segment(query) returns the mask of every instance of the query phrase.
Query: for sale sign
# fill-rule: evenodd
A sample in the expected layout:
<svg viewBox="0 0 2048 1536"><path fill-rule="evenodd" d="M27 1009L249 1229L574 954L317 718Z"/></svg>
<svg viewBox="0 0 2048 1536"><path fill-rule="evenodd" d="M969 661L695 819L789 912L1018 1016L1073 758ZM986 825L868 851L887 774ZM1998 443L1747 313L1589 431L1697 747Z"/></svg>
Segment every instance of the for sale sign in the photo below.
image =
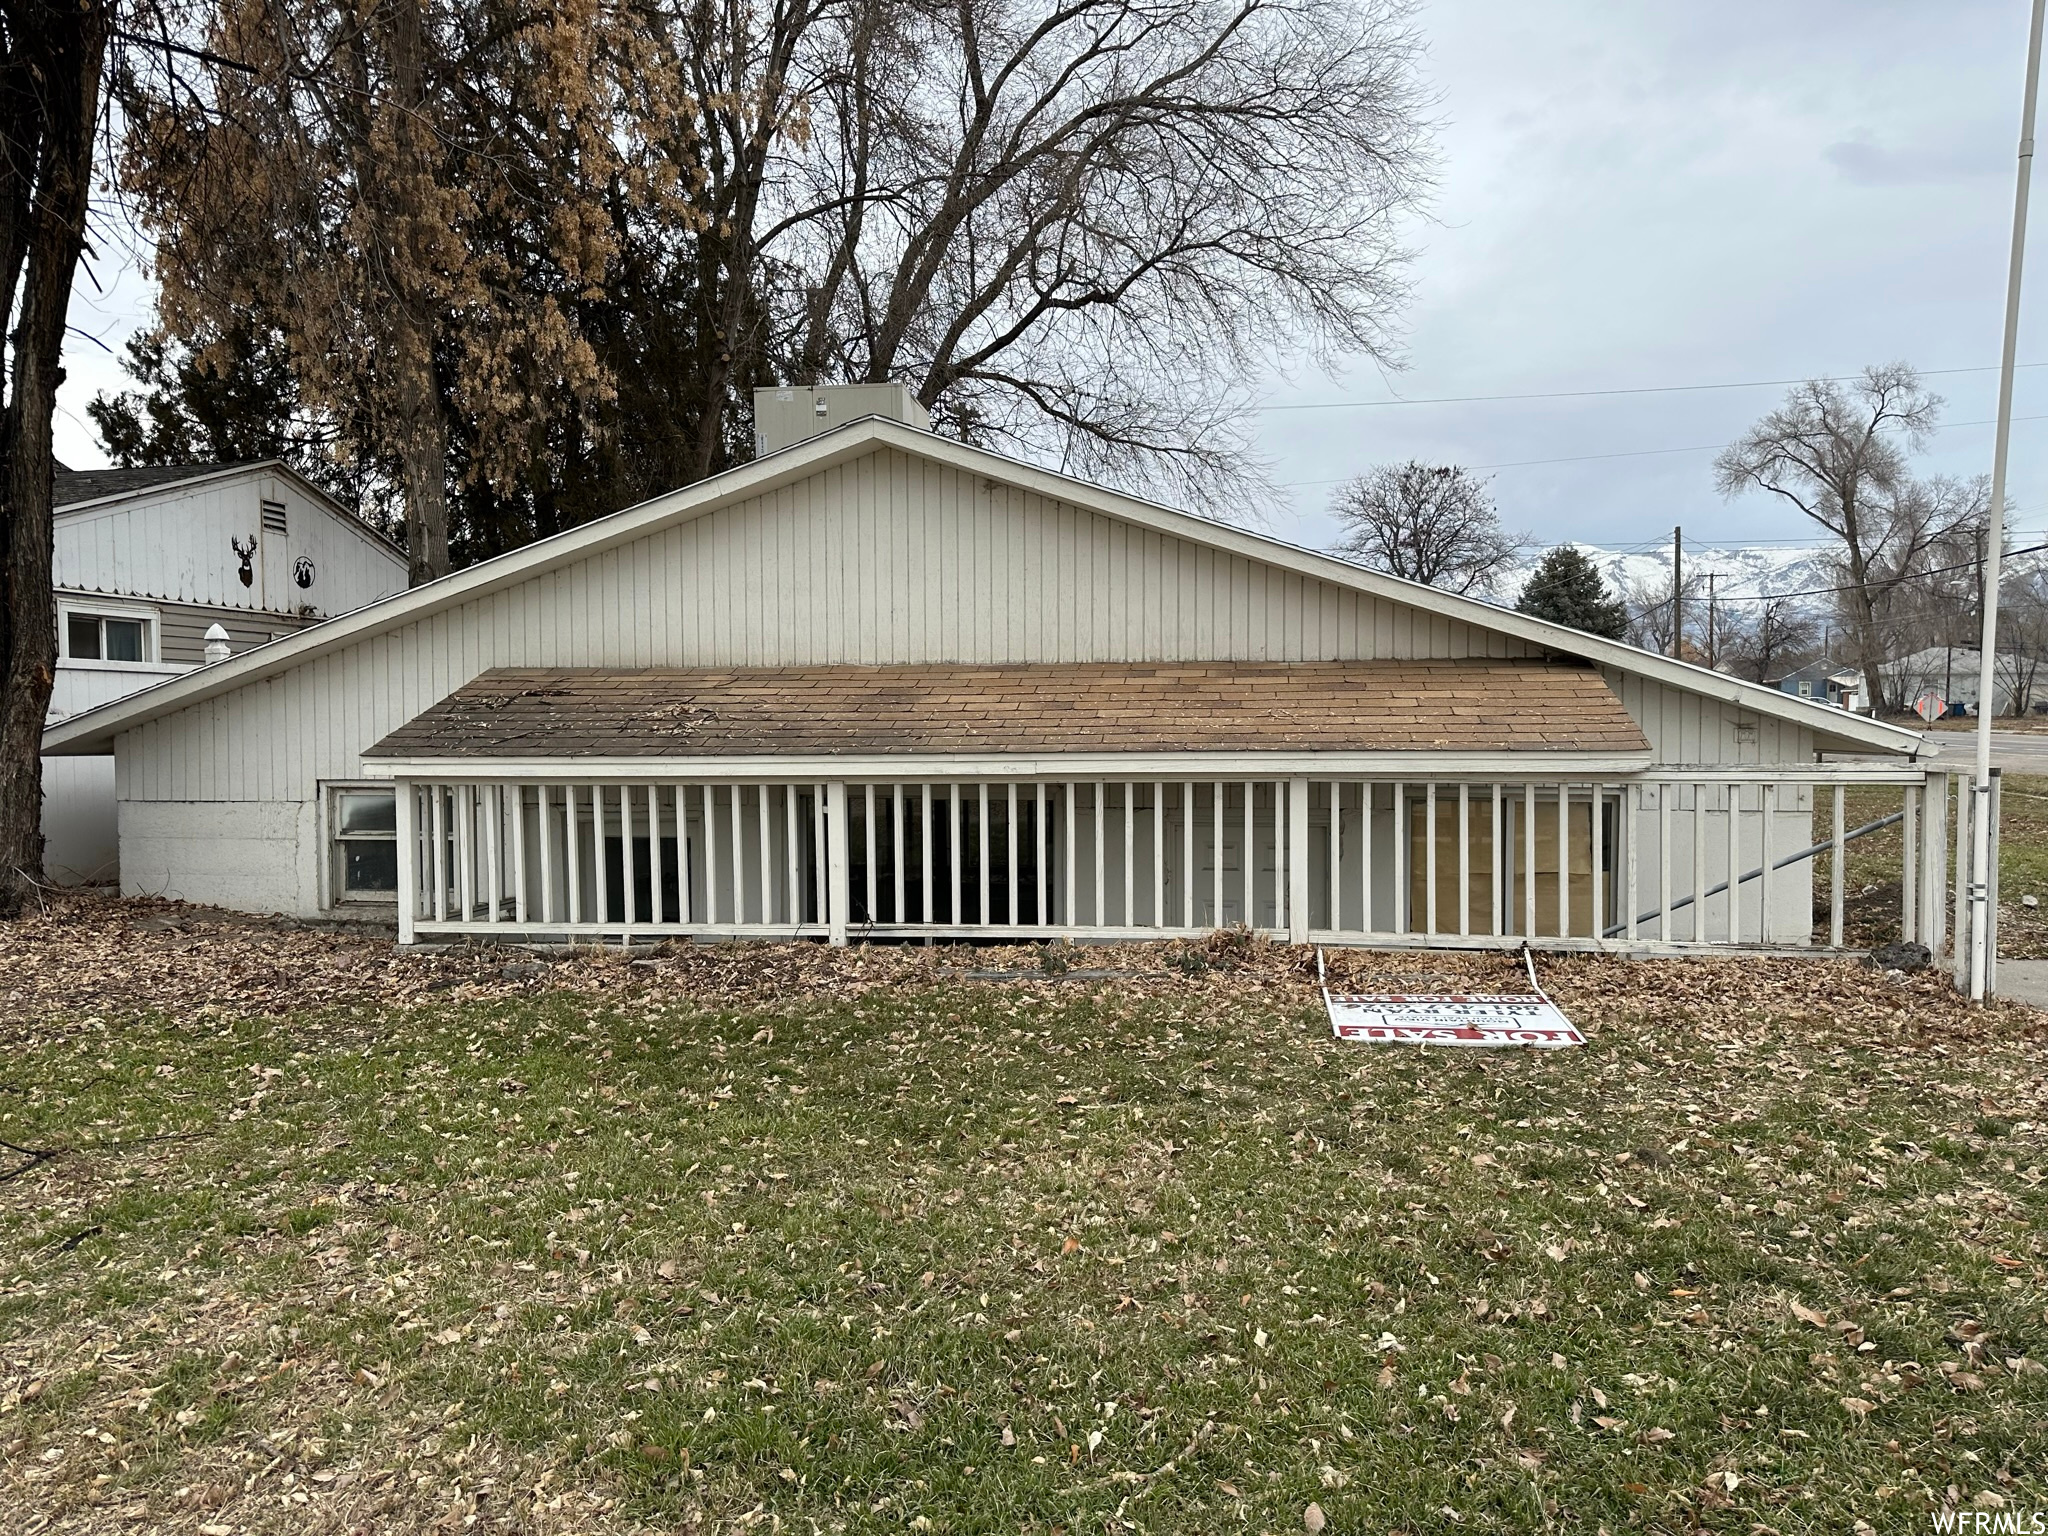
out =
<svg viewBox="0 0 2048 1536"><path fill-rule="evenodd" d="M1584 1045L1584 1037L1545 995L1453 994L1355 995L1324 993L1335 1038L1372 1043L1403 1043L1466 1047L1524 1046L1550 1048Z"/></svg>

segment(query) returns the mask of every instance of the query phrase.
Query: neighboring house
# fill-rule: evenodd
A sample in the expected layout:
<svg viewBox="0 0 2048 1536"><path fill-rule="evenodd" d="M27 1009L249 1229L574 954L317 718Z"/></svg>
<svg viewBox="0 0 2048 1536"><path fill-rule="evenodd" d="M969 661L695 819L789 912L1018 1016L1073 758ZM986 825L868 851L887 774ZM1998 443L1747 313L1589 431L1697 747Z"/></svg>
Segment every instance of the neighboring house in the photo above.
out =
<svg viewBox="0 0 2048 1536"><path fill-rule="evenodd" d="M790 444L770 437L756 461L53 727L46 750L118 760L123 886L250 911L393 916L403 941L450 936L1138 937L1233 925L1329 943L1665 947L1810 943L1815 919L1811 863L1772 867L1812 842L1815 806L1852 783L1889 782L1920 806L1905 927L1940 942L1944 776L1918 760L1935 750L1920 734L1393 577L932 435L906 395L893 410ZM1712 890L1735 866L1739 900Z"/></svg>
<svg viewBox="0 0 2048 1536"><path fill-rule="evenodd" d="M1887 682L1896 686L1896 695L1909 710L1921 696L1930 695L1946 702L1950 713L1976 713L1980 695L1980 650L1976 647L1935 646L1920 650L1880 667ZM1996 674L1995 714L2004 715L2023 711L2039 690L2024 685L2033 683L2036 667L2015 665L2001 651Z"/></svg>
<svg viewBox="0 0 2048 1536"><path fill-rule="evenodd" d="M407 569L403 554L331 498L279 462L268 461L230 466L195 465L55 473L54 562L59 653L49 718L53 723L194 669L205 661L209 634L233 655L404 589ZM61 884L111 880L117 871L117 842L113 762L107 758L54 757L44 764L46 871Z"/></svg>
<svg viewBox="0 0 2048 1536"><path fill-rule="evenodd" d="M1841 708L1855 708L1861 674L1824 661L1812 663L1769 681L1766 685L1789 695L1824 703Z"/></svg>

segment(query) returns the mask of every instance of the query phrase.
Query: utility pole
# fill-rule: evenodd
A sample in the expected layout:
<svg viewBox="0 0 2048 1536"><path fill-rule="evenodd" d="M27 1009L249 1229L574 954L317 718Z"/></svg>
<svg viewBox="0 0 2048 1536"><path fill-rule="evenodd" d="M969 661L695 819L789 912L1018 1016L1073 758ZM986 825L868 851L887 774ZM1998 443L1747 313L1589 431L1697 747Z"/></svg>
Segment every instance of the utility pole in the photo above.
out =
<svg viewBox="0 0 2048 1536"><path fill-rule="evenodd" d="M1984 592L1973 801L1972 844L1968 886L1970 913L1969 995L1974 1003L1986 996L1996 956L1988 949L1992 849L1990 815L1994 802L1991 761L1991 710L1996 700L1995 664L2001 552L2023 260L2036 119L2044 14L2048 0L2033 0L2025 75L2025 94L2018 150L2015 203L2004 320L1989 517L1983 566Z"/></svg>
<svg viewBox="0 0 2048 1536"><path fill-rule="evenodd" d="M1674 527L1672 567L1672 629L1671 654L1674 658L1683 659L1683 610L1682 605L1683 573L1682 526Z"/></svg>
<svg viewBox="0 0 2048 1536"><path fill-rule="evenodd" d="M1715 585L1719 573L1709 572L1705 576L1708 588L1708 615L1706 656L1708 668L1718 668L1715 593Z"/></svg>

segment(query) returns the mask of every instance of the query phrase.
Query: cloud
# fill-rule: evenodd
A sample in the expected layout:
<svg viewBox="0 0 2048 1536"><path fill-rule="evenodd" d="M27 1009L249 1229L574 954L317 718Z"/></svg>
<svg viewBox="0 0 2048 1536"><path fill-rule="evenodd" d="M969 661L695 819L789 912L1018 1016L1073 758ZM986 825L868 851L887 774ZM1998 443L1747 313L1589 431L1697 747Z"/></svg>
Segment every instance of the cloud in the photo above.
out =
<svg viewBox="0 0 2048 1536"><path fill-rule="evenodd" d="M1997 175L2007 167L1990 149L1995 140L1978 133L1970 142L1939 144L1919 142L1902 149L1881 145L1867 129L1823 147L1822 159L1846 181L1858 186L1885 187L1950 183L1968 178Z"/></svg>

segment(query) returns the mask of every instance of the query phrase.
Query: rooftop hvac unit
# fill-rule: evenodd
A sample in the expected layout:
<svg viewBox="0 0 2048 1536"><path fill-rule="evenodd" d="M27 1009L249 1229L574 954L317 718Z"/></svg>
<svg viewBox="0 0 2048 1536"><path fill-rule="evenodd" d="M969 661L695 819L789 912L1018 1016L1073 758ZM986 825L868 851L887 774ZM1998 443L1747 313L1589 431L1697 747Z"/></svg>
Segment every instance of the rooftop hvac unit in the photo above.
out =
<svg viewBox="0 0 2048 1536"><path fill-rule="evenodd" d="M879 417L929 431L929 414L904 384L890 383L757 388L753 393L756 456L765 456L865 417Z"/></svg>

